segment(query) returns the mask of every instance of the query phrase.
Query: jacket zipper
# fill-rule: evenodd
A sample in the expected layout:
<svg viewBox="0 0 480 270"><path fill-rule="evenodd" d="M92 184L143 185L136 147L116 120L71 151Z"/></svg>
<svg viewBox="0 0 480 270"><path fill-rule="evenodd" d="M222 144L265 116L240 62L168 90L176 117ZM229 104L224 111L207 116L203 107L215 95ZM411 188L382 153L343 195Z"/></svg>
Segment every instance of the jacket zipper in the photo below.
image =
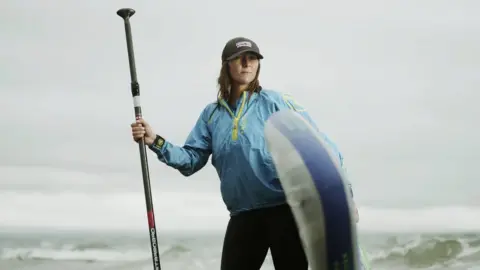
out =
<svg viewBox="0 0 480 270"><path fill-rule="evenodd" d="M238 127L240 119L241 119L245 104L246 104L246 99L247 95L246 92L243 92L241 105L240 106L235 115L229 107L227 103L223 100L220 101L221 105L225 107L230 114L233 120L232 139L235 142L238 138L238 133L239 127Z"/></svg>

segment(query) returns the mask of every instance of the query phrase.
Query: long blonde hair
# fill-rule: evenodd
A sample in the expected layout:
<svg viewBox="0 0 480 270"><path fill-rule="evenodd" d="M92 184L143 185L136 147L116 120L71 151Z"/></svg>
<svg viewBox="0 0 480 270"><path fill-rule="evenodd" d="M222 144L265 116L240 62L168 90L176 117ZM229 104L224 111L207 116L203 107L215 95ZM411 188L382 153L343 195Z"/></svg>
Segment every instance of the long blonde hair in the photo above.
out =
<svg viewBox="0 0 480 270"><path fill-rule="evenodd" d="M231 81L232 80L231 75L229 71L228 61L224 61L222 65L219 76L217 80L219 90L218 91L218 99L223 99L226 101L228 101L230 97ZM254 92L260 92L262 88L261 88L258 77L259 77L260 69L260 62L259 64L256 75L254 79L248 86L247 91L248 91L250 95Z"/></svg>

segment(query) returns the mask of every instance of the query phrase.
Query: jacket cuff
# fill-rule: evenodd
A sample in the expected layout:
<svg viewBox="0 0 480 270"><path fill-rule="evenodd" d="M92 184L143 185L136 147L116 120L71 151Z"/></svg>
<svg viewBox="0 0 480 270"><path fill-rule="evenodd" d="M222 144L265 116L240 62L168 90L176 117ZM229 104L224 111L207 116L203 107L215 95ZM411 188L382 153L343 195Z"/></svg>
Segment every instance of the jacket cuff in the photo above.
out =
<svg viewBox="0 0 480 270"><path fill-rule="evenodd" d="M165 139L159 135L156 135L156 137L154 141L149 147L151 150L157 153L161 151L162 150L164 145L165 145Z"/></svg>

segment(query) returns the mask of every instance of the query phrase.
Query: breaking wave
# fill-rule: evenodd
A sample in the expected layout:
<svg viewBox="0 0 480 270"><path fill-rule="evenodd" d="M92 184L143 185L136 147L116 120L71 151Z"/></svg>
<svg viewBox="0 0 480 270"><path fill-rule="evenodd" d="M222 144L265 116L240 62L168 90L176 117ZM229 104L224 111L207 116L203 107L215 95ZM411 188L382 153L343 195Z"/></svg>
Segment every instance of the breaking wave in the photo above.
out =
<svg viewBox="0 0 480 270"><path fill-rule="evenodd" d="M3 248L0 252L0 260L18 260L22 261L29 260L45 260L68 261L74 261L95 262L99 261L130 262L145 260L150 258L150 252L147 247L143 248L138 247L122 248L113 247L105 243L94 242L86 244L80 244L74 245L68 244L58 245L45 241L38 246L24 247ZM178 244L176 245L160 247L162 257L173 257L190 252L190 248Z"/></svg>
<svg viewBox="0 0 480 270"><path fill-rule="evenodd" d="M382 249L375 252L370 253L370 259L372 263L378 266L386 265L404 265L411 268L451 267L461 265L476 265L480 260L480 234L456 234L432 235L424 234L426 235L394 236L387 237L383 244Z"/></svg>

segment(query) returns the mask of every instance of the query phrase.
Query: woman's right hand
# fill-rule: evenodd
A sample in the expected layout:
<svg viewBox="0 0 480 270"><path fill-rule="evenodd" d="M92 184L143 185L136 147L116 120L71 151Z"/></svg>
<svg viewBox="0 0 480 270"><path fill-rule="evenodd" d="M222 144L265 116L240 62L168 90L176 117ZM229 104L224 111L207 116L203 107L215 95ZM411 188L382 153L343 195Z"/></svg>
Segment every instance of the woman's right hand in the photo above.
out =
<svg viewBox="0 0 480 270"><path fill-rule="evenodd" d="M143 138L144 138L145 142L145 144L149 146L152 145L156 137L156 133L154 133L150 125L143 119L139 119L134 123L131 124L132 131L132 135L133 139L137 142Z"/></svg>

